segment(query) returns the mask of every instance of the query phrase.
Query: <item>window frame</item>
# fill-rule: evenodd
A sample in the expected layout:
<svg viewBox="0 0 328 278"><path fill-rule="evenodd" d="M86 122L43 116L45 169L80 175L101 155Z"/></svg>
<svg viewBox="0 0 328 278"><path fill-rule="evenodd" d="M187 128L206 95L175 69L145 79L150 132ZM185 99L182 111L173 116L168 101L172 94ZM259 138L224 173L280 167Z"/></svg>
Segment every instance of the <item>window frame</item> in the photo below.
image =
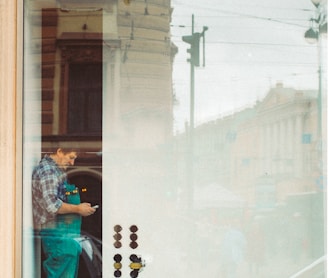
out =
<svg viewBox="0 0 328 278"><path fill-rule="evenodd" d="M59 134L63 135L68 134L68 100L69 78L69 72L70 64L76 64L103 63L102 34L94 34L94 36L82 38L80 33L73 33L67 34L66 32L57 42L58 47L61 53L60 78L60 98L59 103L61 111L59 121Z"/></svg>

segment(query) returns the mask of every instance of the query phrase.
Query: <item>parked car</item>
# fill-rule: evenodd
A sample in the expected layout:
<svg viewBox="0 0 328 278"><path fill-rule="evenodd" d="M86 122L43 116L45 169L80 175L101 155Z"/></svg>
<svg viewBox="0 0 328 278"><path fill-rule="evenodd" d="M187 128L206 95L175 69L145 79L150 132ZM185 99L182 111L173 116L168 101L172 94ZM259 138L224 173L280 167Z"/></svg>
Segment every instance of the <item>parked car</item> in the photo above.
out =
<svg viewBox="0 0 328 278"><path fill-rule="evenodd" d="M82 252L80 257L80 261L78 278L97 278L102 277L102 241L86 233L83 233L80 238L76 239L81 242L82 248Z"/></svg>

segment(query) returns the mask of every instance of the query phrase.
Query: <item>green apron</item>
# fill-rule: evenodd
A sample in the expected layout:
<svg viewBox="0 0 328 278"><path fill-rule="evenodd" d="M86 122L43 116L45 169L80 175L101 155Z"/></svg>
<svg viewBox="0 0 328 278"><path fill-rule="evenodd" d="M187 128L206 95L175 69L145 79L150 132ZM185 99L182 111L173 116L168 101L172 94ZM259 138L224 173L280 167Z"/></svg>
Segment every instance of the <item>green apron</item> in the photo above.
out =
<svg viewBox="0 0 328 278"><path fill-rule="evenodd" d="M79 240L81 228L81 216L77 214L61 214L56 217L53 227L42 229L40 232L42 240L43 249L47 259L43 263L43 268L48 278L76 278L78 273L79 259L82 249ZM66 189L66 203L75 204L79 204L80 200L79 189L74 185L66 183L65 185Z"/></svg>

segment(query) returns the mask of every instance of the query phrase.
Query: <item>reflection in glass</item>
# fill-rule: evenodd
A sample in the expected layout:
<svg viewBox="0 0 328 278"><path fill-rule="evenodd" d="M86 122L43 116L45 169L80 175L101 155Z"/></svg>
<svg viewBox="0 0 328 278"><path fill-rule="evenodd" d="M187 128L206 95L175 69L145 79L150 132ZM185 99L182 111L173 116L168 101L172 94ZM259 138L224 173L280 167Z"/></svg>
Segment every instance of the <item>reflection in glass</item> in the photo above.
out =
<svg viewBox="0 0 328 278"><path fill-rule="evenodd" d="M93 219L84 219L82 225L86 237L98 255L97 270L101 276L129 277L131 270L128 266L130 254L136 254L142 263L142 271L132 271L139 277L270 277L288 277L300 271L311 271L306 267L313 264L324 274L325 230L326 159L323 154L326 149L326 66L325 40L313 47L306 44L303 36L310 18L316 11L310 0L294 0L284 4L237 1L219 4L212 0L191 2L163 0L100 1L76 0L41 1L25 1L26 50L24 104L24 164L26 171L24 182L24 214L28 217L30 208L30 171L43 154L53 150L57 145L74 146L80 152L75 165L67 171L71 182L80 188L81 198L99 206ZM40 246L34 245L33 256L26 256L32 247L26 238L23 259L27 277L40 277ZM204 34L196 40L201 63L190 64L195 54L183 37ZM113 259L119 249L123 265L113 267ZM89 277L86 262L81 268L79 277ZM317 49L321 51L319 63L322 67L319 87ZM24 228L28 231L31 227L30 218L26 217Z"/></svg>

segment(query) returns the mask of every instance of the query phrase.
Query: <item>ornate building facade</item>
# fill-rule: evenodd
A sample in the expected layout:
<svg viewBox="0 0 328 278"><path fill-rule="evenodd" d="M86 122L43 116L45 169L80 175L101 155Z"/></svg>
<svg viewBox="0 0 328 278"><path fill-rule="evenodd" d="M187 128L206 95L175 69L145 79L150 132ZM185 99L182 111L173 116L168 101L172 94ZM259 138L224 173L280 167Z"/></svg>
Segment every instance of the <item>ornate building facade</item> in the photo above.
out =
<svg viewBox="0 0 328 278"><path fill-rule="evenodd" d="M82 198L95 203L102 204L103 170L103 153L110 154L106 164L111 170L114 176L124 176L125 167L112 161L113 157L121 156L131 163L157 171L160 166L150 165L153 156L158 157L157 148L172 136L173 111L172 72L173 59L177 51L170 38L171 4L169 0L163 1L68 1L27 1L25 15L27 22L25 29L26 34L25 41L26 46L25 71L26 75L25 90L25 111L34 111L24 119L30 136L25 137L26 144L31 143L35 149L35 161L41 153L52 151L59 146L78 149L79 155L76 164L69 172L70 181L83 189ZM42 145L32 143L38 137L42 138ZM101 237L101 224L98 230L93 232L97 237ZM138 164L141 149L145 161ZM86 223L87 227L95 227L94 223ZM100 214L97 221L101 222Z"/></svg>
<svg viewBox="0 0 328 278"><path fill-rule="evenodd" d="M239 194L251 205L256 205L256 194L265 191L272 194L271 199L276 204L284 201L288 195L309 192L318 192L322 189L318 183L323 173L322 165L320 160L324 150L319 148L321 128L318 124L317 91L300 91L290 88L284 88L282 84L278 84L270 90L265 98L252 107L234 113L211 122L200 125L194 131L195 140L194 147L194 152L198 162L195 172L200 174L195 177L198 184L204 185L215 182ZM202 173L202 171L210 171L210 173Z"/></svg>

